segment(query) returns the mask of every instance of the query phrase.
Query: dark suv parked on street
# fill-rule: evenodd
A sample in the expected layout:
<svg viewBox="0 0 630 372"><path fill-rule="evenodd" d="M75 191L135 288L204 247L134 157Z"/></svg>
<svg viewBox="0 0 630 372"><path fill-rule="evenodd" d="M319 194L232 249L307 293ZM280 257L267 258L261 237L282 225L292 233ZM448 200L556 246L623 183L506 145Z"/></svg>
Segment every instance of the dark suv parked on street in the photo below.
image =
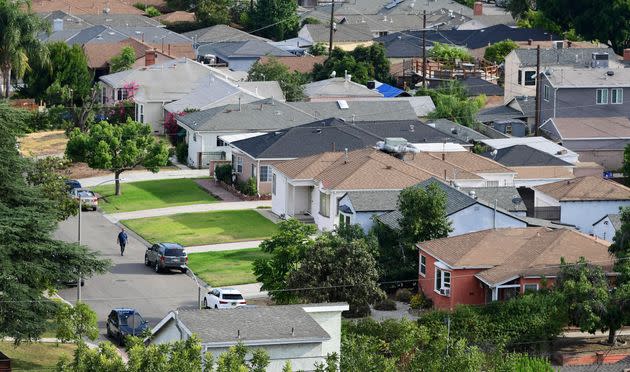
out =
<svg viewBox="0 0 630 372"><path fill-rule="evenodd" d="M146 266L150 266L153 267L156 273L166 269L178 269L183 273L187 273L187 267L188 257L181 245L174 243L158 243L146 249L144 261Z"/></svg>
<svg viewBox="0 0 630 372"><path fill-rule="evenodd" d="M140 314L135 309L129 308L115 308L109 314L106 325L107 332L107 336L117 341L121 345L123 345L127 336L140 336L144 331L148 329L148 321L144 320Z"/></svg>

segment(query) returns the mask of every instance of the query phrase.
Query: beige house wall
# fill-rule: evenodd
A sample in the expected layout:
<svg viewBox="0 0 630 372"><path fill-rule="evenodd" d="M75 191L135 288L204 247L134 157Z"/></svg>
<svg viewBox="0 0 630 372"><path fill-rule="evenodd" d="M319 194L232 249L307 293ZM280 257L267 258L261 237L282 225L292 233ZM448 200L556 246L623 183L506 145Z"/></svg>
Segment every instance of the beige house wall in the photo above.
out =
<svg viewBox="0 0 630 372"><path fill-rule="evenodd" d="M246 182L250 177L255 176L257 180L257 184L258 194L263 195L271 194L272 190L271 168L269 167L269 181L260 181L260 167L269 166L279 161L264 161L266 160L259 161L254 159L250 156L241 152L241 151L234 149L232 157L233 161L233 170L236 171L236 166L239 160L237 159L242 159L243 167L242 172L237 173L237 182Z"/></svg>

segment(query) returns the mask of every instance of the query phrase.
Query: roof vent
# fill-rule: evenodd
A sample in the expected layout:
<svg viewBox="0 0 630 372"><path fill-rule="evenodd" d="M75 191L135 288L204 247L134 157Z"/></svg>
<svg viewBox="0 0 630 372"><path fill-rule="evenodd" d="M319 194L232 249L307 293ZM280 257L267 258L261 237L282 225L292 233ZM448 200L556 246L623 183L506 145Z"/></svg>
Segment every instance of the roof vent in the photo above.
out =
<svg viewBox="0 0 630 372"><path fill-rule="evenodd" d="M610 70L606 72L607 76L614 76L615 72L614 74L614 71Z"/></svg>
<svg viewBox="0 0 630 372"><path fill-rule="evenodd" d="M409 126L409 131L411 132L415 132L415 125L411 124Z"/></svg>
<svg viewBox="0 0 630 372"><path fill-rule="evenodd" d="M458 134L458 129L454 127L452 128L451 129L451 133L454 134Z"/></svg>
<svg viewBox="0 0 630 372"><path fill-rule="evenodd" d="M322 129L321 128L317 128L315 131L315 133L320 134L322 133Z"/></svg>
<svg viewBox="0 0 630 372"><path fill-rule="evenodd" d="M470 190L469 192L469 196L474 199L476 200L477 199L476 192L474 190Z"/></svg>

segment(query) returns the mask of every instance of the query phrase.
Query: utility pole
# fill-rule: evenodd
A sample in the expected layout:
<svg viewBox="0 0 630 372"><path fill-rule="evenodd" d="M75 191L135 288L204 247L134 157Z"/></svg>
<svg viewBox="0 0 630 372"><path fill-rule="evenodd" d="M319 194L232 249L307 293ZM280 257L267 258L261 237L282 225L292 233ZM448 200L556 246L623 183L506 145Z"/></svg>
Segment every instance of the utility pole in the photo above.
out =
<svg viewBox="0 0 630 372"><path fill-rule="evenodd" d="M541 101L540 92L541 88L540 67L540 43L537 47L537 51L536 74L536 87L535 124L535 135L539 137L540 133L541 110Z"/></svg>
<svg viewBox="0 0 630 372"><path fill-rule="evenodd" d="M426 10L424 10L423 13L423 19L422 40L422 71L423 87L425 90L427 86L426 81Z"/></svg>
<svg viewBox="0 0 630 372"><path fill-rule="evenodd" d="M335 0L332 0L331 4L330 23L329 47L329 59L331 55L332 54L333 44L334 24L335 24L334 19Z"/></svg>
<svg viewBox="0 0 630 372"><path fill-rule="evenodd" d="M81 244L81 230L82 204L80 195L79 196L78 218L78 238L77 243L79 247ZM77 303L81 301L81 274L79 271L78 275L77 288Z"/></svg>

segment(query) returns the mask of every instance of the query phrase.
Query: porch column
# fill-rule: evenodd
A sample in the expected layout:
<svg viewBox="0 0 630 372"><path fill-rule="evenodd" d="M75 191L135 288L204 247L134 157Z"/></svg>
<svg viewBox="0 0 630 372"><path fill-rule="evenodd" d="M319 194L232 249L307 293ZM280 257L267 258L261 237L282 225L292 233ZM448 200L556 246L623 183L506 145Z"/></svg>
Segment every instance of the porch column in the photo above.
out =
<svg viewBox="0 0 630 372"><path fill-rule="evenodd" d="M497 301L498 299L498 287L493 287L492 289L491 287L492 293L492 301Z"/></svg>
<svg viewBox="0 0 630 372"><path fill-rule="evenodd" d="M295 195L295 186L293 186L292 191L292 196L293 200L292 207L292 216L295 216L295 206L296 202Z"/></svg>

